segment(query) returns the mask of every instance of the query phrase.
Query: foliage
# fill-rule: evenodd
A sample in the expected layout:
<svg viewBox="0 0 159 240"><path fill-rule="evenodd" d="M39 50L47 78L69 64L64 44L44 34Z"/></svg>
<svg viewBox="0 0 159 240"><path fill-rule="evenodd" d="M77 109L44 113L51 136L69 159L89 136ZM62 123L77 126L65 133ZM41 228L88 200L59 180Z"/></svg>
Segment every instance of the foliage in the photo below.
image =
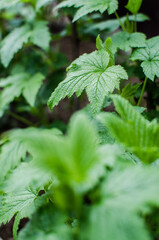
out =
<svg viewBox="0 0 159 240"><path fill-rule="evenodd" d="M57 8L69 7L73 6L81 9L78 9L74 17L73 21L77 21L80 18L89 13L96 11L100 11L102 13L107 10L108 12L108 14L113 14L111 13L115 12L118 7L118 1L116 0L105 0L107 1L99 0L89 0L86 2L83 0L66 0L57 6L59 7Z"/></svg>
<svg viewBox="0 0 159 240"><path fill-rule="evenodd" d="M51 110L55 105L57 105L60 100L67 96L71 97L75 92L77 96L80 96L83 90L86 89L89 101L90 101L92 109L94 113L98 112L101 108L104 101L105 95L113 92L115 88L119 89L119 83L121 79L127 79L127 75L124 69L120 65L116 66L112 66L111 57L111 49L107 51L107 45L103 49L100 45L99 41L97 41L97 46L98 50L90 54L85 54L74 61L68 69L67 78L62 82L59 85L55 90L55 91L51 96L48 103Z"/></svg>
<svg viewBox="0 0 159 240"><path fill-rule="evenodd" d="M1 132L0 141L0 225L5 226L11 219L14 223L12 227L14 240L58 240L62 239L71 240L106 240L153 240L158 239L159 228L158 224L159 194L159 169L158 165L159 157L159 125L157 117L159 103L158 99L159 86L157 78L159 76L158 35L147 40L145 34L137 31L137 23L150 19L139 11L143 1L129 0L125 7L132 15L127 15L120 18L117 12L120 1L114 0L63 0L57 6L57 1L49 0L0 0L1 21L0 26L0 125ZM96 50L80 55L82 42L90 44L92 37L96 38ZM71 58L69 54L69 60L60 50L67 47L66 52L71 48L73 61L69 66L65 75L65 70ZM27 219L25 226L21 228L21 219ZM67 45L68 38L72 44Z"/></svg>

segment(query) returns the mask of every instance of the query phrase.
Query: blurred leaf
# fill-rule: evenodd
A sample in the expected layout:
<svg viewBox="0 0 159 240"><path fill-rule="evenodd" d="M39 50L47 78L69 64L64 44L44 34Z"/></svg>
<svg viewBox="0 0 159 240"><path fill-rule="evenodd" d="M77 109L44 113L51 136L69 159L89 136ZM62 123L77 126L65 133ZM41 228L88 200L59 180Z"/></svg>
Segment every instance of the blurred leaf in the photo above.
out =
<svg viewBox="0 0 159 240"><path fill-rule="evenodd" d="M131 59L134 61L134 60L138 60L142 61L141 66L146 77L153 81L154 81L155 76L159 77L159 37L157 36L158 37L154 37L146 41L146 47L137 49L132 53Z"/></svg>
<svg viewBox="0 0 159 240"><path fill-rule="evenodd" d="M48 30L47 23L46 21L36 21L34 25L32 30L31 27L29 24L26 24L20 27L15 29L4 38L1 44L1 48L0 51L2 64L6 67L8 66L14 55L16 53L23 47L23 44L28 42L29 40L34 44L44 49L45 50L49 48L49 43L51 38Z"/></svg>
<svg viewBox="0 0 159 240"><path fill-rule="evenodd" d="M112 97L116 110L120 114L121 118L113 114L103 114L105 121L106 125L110 130L112 134L118 141L122 143L131 151L139 157L142 162L147 163L151 163L159 158L159 126L156 121L150 122L143 117L128 101L116 95Z"/></svg>
<svg viewBox="0 0 159 240"><path fill-rule="evenodd" d="M142 4L143 0L129 0L127 5L126 6L126 7L131 13L136 15L138 12Z"/></svg>
<svg viewBox="0 0 159 240"><path fill-rule="evenodd" d="M60 5L59 3L58 8L69 7L74 6L75 8L79 8L76 13L74 17L73 21L77 21L80 18L89 13L96 11L100 11L100 13L102 13L107 10L109 15L110 14L114 13L117 10L118 6L118 1L116 0L104 0L106 1L100 0L90 0L86 2L87 1L81 0L64 0Z"/></svg>
<svg viewBox="0 0 159 240"><path fill-rule="evenodd" d="M28 103L32 106L34 106L36 96L41 85L43 80L44 80L44 76L40 73L35 74L34 76L30 76L29 74L25 73L20 73L9 77L5 79L0 79L0 87L3 87L2 93L0 97L1 97L0 108L1 109L3 110L6 105L13 101L15 97L19 97L22 93Z"/></svg>
<svg viewBox="0 0 159 240"><path fill-rule="evenodd" d="M125 51L129 51L131 47L132 48L136 48L145 47L146 45L146 36L142 33L130 33L122 31L112 36L112 39L114 51L115 52L118 50L116 49L121 49Z"/></svg>
<svg viewBox="0 0 159 240"><path fill-rule="evenodd" d="M52 204L47 204L40 208L33 216L31 220L20 232L17 240L59 240L63 239L70 240L72 239L71 232L71 228L65 224L65 220L64 216L56 210Z"/></svg>
<svg viewBox="0 0 159 240"><path fill-rule="evenodd" d="M21 136L24 142L27 142L31 154L34 158L41 169L51 173L55 176L57 176L60 181L74 189L76 192L80 191L85 191L94 183L98 180L98 176L101 170L99 166L99 161L97 153L97 143L98 139L91 123L83 114L79 114L72 119L67 137L56 136L48 132L31 132L26 135Z"/></svg>

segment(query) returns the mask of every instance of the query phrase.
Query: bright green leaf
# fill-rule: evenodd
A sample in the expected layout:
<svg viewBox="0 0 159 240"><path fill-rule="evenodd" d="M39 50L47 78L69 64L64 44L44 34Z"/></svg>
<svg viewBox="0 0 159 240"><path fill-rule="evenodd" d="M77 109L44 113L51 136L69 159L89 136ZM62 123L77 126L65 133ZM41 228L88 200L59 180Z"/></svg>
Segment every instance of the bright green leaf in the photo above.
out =
<svg viewBox="0 0 159 240"><path fill-rule="evenodd" d="M49 109L51 109L58 104L60 100L65 98L66 96L71 97L75 92L77 96L80 96L83 90L85 89L88 96L89 101L90 101L93 112L96 113L101 109L104 101L105 96L113 92L115 88L119 89L119 84L121 79L127 79L128 77L125 71L120 65L108 67L109 62L110 60L109 53L103 49L93 52L89 54L85 54L81 56L73 62L69 68L66 78L63 82L61 82L52 94L48 102Z"/></svg>
<svg viewBox="0 0 159 240"><path fill-rule="evenodd" d="M138 12L142 4L143 0L129 0L127 5L126 6L126 7L131 13L136 15Z"/></svg>

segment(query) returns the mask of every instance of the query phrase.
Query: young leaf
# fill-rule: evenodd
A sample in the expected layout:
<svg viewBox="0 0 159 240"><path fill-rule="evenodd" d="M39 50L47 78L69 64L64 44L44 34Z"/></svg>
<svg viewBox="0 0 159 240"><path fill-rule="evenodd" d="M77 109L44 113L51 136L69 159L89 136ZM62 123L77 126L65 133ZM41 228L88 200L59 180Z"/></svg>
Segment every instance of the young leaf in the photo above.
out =
<svg viewBox="0 0 159 240"><path fill-rule="evenodd" d="M141 85L141 83L139 84L130 85L132 84L130 83L126 85L122 90L121 97L126 98L124 99L128 99L134 96Z"/></svg>
<svg viewBox="0 0 159 240"><path fill-rule="evenodd" d="M37 93L40 87L43 80L44 80L44 76L40 73L38 73L33 76L30 75L26 73L20 73L9 77L5 79L1 79L0 82L0 87L2 87L3 88L1 96L0 109L4 109L6 105L13 101L15 97L19 97L22 93L28 103L32 106L34 106L35 101Z"/></svg>
<svg viewBox="0 0 159 240"><path fill-rule="evenodd" d="M118 6L118 1L116 0L86 0L88 1L82 0L66 0L57 6L59 7L57 8L69 7L74 6L75 8L79 8L76 13L74 17L73 21L75 21L84 16L95 11L100 11L100 13L102 13L107 10L109 15L110 14L114 13L117 10Z"/></svg>
<svg viewBox="0 0 159 240"><path fill-rule="evenodd" d="M72 63L68 70L66 78L63 82L61 82L52 94L48 102L49 109L51 109L58 104L60 100L65 98L66 96L71 97L75 92L77 96L80 96L83 90L85 89L88 96L89 101L90 101L93 112L96 113L101 110L104 100L105 96L113 92L115 88L119 89L119 84L121 79L127 79L128 77L126 72L120 65L108 67L110 59L109 54L106 50L102 49L101 50L95 51L89 54L85 54L81 56Z"/></svg>
<svg viewBox="0 0 159 240"><path fill-rule="evenodd" d="M128 5L127 3L126 7L132 14L136 15L138 12L140 8L143 1L144 0L129 0Z"/></svg>
<svg viewBox="0 0 159 240"><path fill-rule="evenodd" d="M114 51L115 52L118 50L116 49L121 49L125 51L129 51L131 47L132 48L136 48L145 47L146 45L146 36L142 33L130 33L122 31L112 36L112 39Z"/></svg>
<svg viewBox="0 0 159 240"><path fill-rule="evenodd" d="M134 62L134 60L138 60L142 61L141 66L146 77L154 81L155 76L159 77L159 37L157 36L158 37L154 37L146 41L146 47L138 49L135 50L132 54L131 58Z"/></svg>
<svg viewBox="0 0 159 240"><path fill-rule="evenodd" d="M121 97L117 95L112 97L115 106L118 113L120 114L121 118L113 114L108 114L108 113L103 115L105 120L106 125L110 130L112 134L118 141L122 143L131 151L145 163L151 163L159 158L159 126L156 121L150 122L143 117L128 101Z"/></svg>

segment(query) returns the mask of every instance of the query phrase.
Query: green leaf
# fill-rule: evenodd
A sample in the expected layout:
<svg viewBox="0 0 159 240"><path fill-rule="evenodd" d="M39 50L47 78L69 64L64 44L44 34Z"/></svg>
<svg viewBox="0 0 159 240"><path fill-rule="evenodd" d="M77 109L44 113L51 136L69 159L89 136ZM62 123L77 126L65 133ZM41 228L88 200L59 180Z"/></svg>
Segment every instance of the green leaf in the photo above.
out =
<svg viewBox="0 0 159 240"><path fill-rule="evenodd" d="M55 0L38 0L36 5L36 9L37 11L41 8L53 2Z"/></svg>
<svg viewBox="0 0 159 240"><path fill-rule="evenodd" d="M84 191L90 187L93 183L97 181L99 172L97 171L99 163L97 152L97 143L98 139L96 135L96 131L92 128L94 127L84 114L79 114L73 118L69 128L68 137L56 136L51 133L45 131L29 132L21 137L22 141L27 143L29 149L31 154L41 169L51 173L52 175L57 177L60 181L76 189L76 191Z"/></svg>
<svg viewBox="0 0 159 240"><path fill-rule="evenodd" d="M22 143L17 140L15 140L7 143L3 146L0 154L0 181L3 181L7 174L16 167L20 164L21 160L25 158L26 152L27 151L25 145L26 144L20 144Z"/></svg>
<svg viewBox="0 0 159 240"><path fill-rule="evenodd" d="M143 0L129 0L127 6L126 4L126 8L133 14L136 15L138 12L142 4Z"/></svg>
<svg viewBox="0 0 159 240"><path fill-rule="evenodd" d="M51 40L51 36L49 30L47 26L48 22L46 21L37 21L36 23L35 21L34 27L31 33L30 40L32 43L36 45L45 50L48 50L50 41Z"/></svg>
<svg viewBox="0 0 159 240"><path fill-rule="evenodd" d="M134 60L138 60L142 61L141 66L146 77L154 81L155 76L159 77L159 37L154 37L146 41L146 47L144 48L136 49L132 54L131 58L134 62Z"/></svg>
<svg viewBox="0 0 159 240"><path fill-rule="evenodd" d="M22 93L28 103L32 106L34 106L35 101L36 97L37 94L43 80L44 80L44 76L40 73L38 73L33 76L30 75L26 73L20 73L9 77L5 79L0 79L0 87L4 88L3 89L2 92L0 96L1 100L0 105L0 109L2 109L3 110L6 106L7 105L15 99L15 97L19 97Z"/></svg>
<svg viewBox="0 0 159 240"><path fill-rule="evenodd" d="M159 174L158 176L159 168L142 167L144 166L132 166L125 169L121 168L116 168L112 171L107 174L107 176L102 184L101 193L101 200L97 202L94 206L88 206L84 209L85 217L82 222L81 225L80 239L90 239L94 240L98 238L102 240L109 239L119 240L120 239L125 240L129 239L130 240L147 240L151 239L146 228L144 225L144 219L141 218L143 212L149 212L151 207L158 206L159 187L156 183L159 179Z"/></svg>
<svg viewBox="0 0 159 240"><path fill-rule="evenodd" d="M121 97L125 98L126 99L130 99L131 97L135 97L134 96L141 85L141 84L142 83L138 84L131 85L131 83L127 84L122 90Z"/></svg>
<svg viewBox="0 0 159 240"><path fill-rule="evenodd" d="M131 47L132 48L136 48L145 47L146 45L146 36L142 33L130 33L122 31L112 36L112 39L114 51L115 52L118 50L116 49L121 49L125 51L129 51Z"/></svg>
<svg viewBox="0 0 159 240"><path fill-rule="evenodd" d="M63 239L68 240L72 240L72 231L70 227L65 224L66 218L65 216L62 216L62 214L56 210L54 206L52 204L48 204L43 206L34 214L29 223L27 223L25 227L21 230L18 236L18 240L61 240Z"/></svg>
<svg viewBox="0 0 159 240"><path fill-rule="evenodd" d="M145 226L141 218L133 213L130 212L124 209L117 206L110 206L110 207L105 204L100 204L98 205L93 207L89 213L88 218L89 219L85 221L85 226L82 228L80 240L88 239L95 240L98 238L101 240L109 239L118 240L120 239L125 240L150 240L150 238Z"/></svg>
<svg viewBox="0 0 159 240"><path fill-rule="evenodd" d="M11 0L13 1L9 0L0 0L0 10L3 9L11 7L16 4L20 2L20 0Z"/></svg>
<svg viewBox="0 0 159 240"><path fill-rule="evenodd" d="M27 43L30 36L30 29L28 25L24 25L24 26L14 29L11 33L7 35L8 36L4 38L1 44L1 47L0 52L2 64L6 67L8 66L15 53L18 52L19 49L21 49L24 43Z"/></svg>
<svg viewBox="0 0 159 240"><path fill-rule="evenodd" d="M110 14L114 13L117 10L118 6L118 1L116 0L104 0L106 1L100 0L86 0L88 1L82 0L66 0L57 6L59 7L57 8L69 7L74 6L75 8L79 8L76 13L74 17L73 21L75 21L84 16L95 11L100 11L98 12L102 13L107 10L109 15Z"/></svg>
<svg viewBox="0 0 159 240"><path fill-rule="evenodd" d="M106 125L110 130L113 136L120 142L124 144L126 148L127 148L131 151L145 163L151 163L159 158L159 126L156 121L150 122L143 117L128 101L121 97L116 95L112 97L116 110L120 114L121 118L113 114L103 114L105 121Z"/></svg>
<svg viewBox="0 0 159 240"><path fill-rule="evenodd" d="M89 32L94 30L107 31L105 30L112 32L116 30L120 27L120 24L118 20L116 19L112 19L110 20L102 21L102 22L100 21L99 23L95 23L92 25L91 23L91 26L86 30ZM141 22L149 20L149 17L146 15L140 13L136 15L136 20L137 22ZM129 17L129 21L135 21L135 19L134 15L130 15ZM126 16L122 17L121 17L120 21L124 24L126 20Z"/></svg>
<svg viewBox="0 0 159 240"><path fill-rule="evenodd" d="M18 191L20 192L12 193L5 195L4 196L2 200L2 205L0 215L0 224L4 223L5 224L12 219L12 218L15 214L19 212L23 215L23 211L24 212L28 213L34 211L34 202L38 195L38 190L36 190L32 188L27 188L29 189Z"/></svg>
<svg viewBox="0 0 159 240"><path fill-rule="evenodd" d="M4 38L1 44L1 47L0 52L2 64L6 67L8 66L14 55L16 53L23 47L23 44L28 42L29 40L36 45L44 49L45 50L49 48L49 43L51 38L48 30L47 23L46 21L37 21L34 25L32 30L31 27L31 26L27 24L21 27L15 29Z"/></svg>
<svg viewBox="0 0 159 240"><path fill-rule="evenodd" d="M63 82L61 82L52 94L48 102L49 109L51 109L58 104L60 100L65 98L66 96L71 97L75 92L77 96L80 96L83 90L85 89L92 108L92 112L96 113L101 110L104 100L105 96L113 92L115 88L119 89L119 84L121 79L127 79L128 77L125 71L120 65L108 67L109 62L110 60L109 53L103 49L93 52L89 54L85 54L81 56L72 63L68 70L66 78Z"/></svg>

